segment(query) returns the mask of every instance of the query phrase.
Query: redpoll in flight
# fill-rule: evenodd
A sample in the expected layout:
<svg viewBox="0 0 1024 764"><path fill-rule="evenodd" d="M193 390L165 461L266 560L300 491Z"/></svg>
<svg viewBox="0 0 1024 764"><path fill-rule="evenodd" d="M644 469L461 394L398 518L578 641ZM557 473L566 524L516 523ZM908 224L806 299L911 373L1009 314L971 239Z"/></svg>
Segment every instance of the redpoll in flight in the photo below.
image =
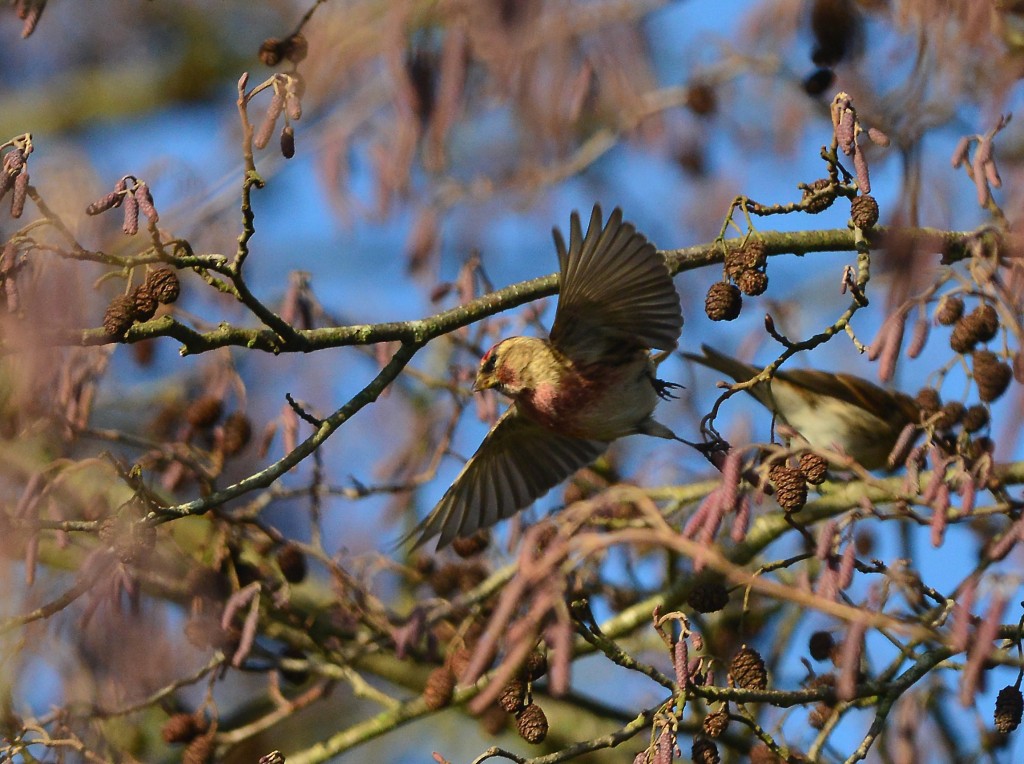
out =
<svg viewBox="0 0 1024 764"><path fill-rule="evenodd" d="M495 388L513 400L437 505L412 533L417 547L439 534L438 548L512 516L604 452L613 440L638 433L679 440L669 428L651 418L659 398L667 398L672 385L656 379L651 349L670 351L676 347L683 323L680 301L664 258L632 224L623 222L621 210L615 209L603 227L601 208L595 205L585 238L577 212L571 215L569 248L556 227L553 235L559 259L559 299L549 339L517 337L502 340L482 356L473 391Z"/></svg>

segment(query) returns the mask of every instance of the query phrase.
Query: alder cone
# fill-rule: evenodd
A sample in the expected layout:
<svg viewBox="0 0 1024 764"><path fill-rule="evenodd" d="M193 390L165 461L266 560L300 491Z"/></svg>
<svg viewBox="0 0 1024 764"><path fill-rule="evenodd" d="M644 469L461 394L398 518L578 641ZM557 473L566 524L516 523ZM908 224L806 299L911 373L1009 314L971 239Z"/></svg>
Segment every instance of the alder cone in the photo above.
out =
<svg viewBox="0 0 1024 764"><path fill-rule="evenodd" d="M712 738L719 738L728 726L730 719L728 711L724 709L710 713L705 717L702 723L702 729L705 734Z"/></svg>
<svg viewBox="0 0 1024 764"><path fill-rule="evenodd" d="M170 717L163 726L161 732L162 739L168 744L181 743L187 743L206 730L206 725L192 713L178 713Z"/></svg>
<svg viewBox="0 0 1024 764"><path fill-rule="evenodd" d="M300 548L295 544L287 543L277 552L276 561L285 579L290 583L297 584L303 581L307 574L307 565L305 556Z"/></svg>
<svg viewBox="0 0 1024 764"><path fill-rule="evenodd" d="M994 307L986 302L975 308L966 318L970 323L978 342L987 342L995 337L998 331L999 325L998 313Z"/></svg>
<svg viewBox="0 0 1024 764"><path fill-rule="evenodd" d="M264 40L259 48L258 57L265 66L273 67L279 64L282 58L282 53L283 45L280 39L271 37Z"/></svg>
<svg viewBox="0 0 1024 764"><path fill-rule="evenodd" d="M222 447L225 456L234 456L244 449L251 439L252 427L250 420L244 413L237 411L229 415L224 422Z"/></svg>
<svg viewBox="0 0 1024 764"><path fill-rule="evenodd" d="M714 742L705 738L695 738L692 744L691 751L691 757L694 764L719 764L720 760L720 754Z"/></svg>
<svg viewBox="0 0 1024 764"><path fill-rule="evenodd" d="M497 699L498 705L507 713L515 714L522 710L524 706L524 700L526 693L526 684L520 679L511 679L503 688Z"/></svg>
<svg viewBox="0 0 1024 764"><path fill-rule="evenodd" d="M471 535L463 537L458 537L452 541L452 549L459 557L468 558L476 555L486 550L490 540L490 532L486 529L482 529Z"/></svg>
<svg viewBox="0 0 1024 764"><path fill-rule="evenodd" d="M122 337L131 327L134 321L134 302L132 298L123 294L112 299L105 312L102 324L107 334L116 337Z"/></svg>
<svg viewBox="0 0 1024 764"><path fill-rule="evenodd" d="M988 403L997 399L1005 392L1012 378L1012 371L1009 365L1001 360L995 353L985 350L979 350L972 354L974 380L978 389L979 397L983 402Z"/></svg>
<svg viewBox="0 0 1024 764"><path fill-rule="evenodd" d="M808 715L808 723L814 730L822 730L832 714L833 709L826 704L819 702L814 707Z"/></svg>
<svg viewBox="0 0 1024 764"><path fill-rule="evenodd" d="M1024 713L1024 697L1019 689L1013 686L1006 686L999 691L995 706L994 721L996 729L1003 734L1008 734L1018 727Z"/></svg>
<svg viewBox="0 0 1024 764"><path fill-rule="evenodd" d="M767 247L763 240L756 238L751 238L740 251L742 254L744 264L746 269L758 269L763 267L767 264L768 256Z"/></svg>
<svg viewBox="0 0 1024 764"><path fill-rule="evenodd" d="M834 191L822 195L810 202L807 201L815 194L831 187L831 181L827 178L822 178L808 184L808 188L803 191L803 196L804 210L810 214L817 214L826 210L832 205L836 198Z"/></svg>
<svg viewBox="0 0 1024 764"><path fill-rule="evenodd" d="M833 635L829 632L825 631L817 631L812 634L809 640L809 651L812 658L817 661L822 661L826 660L831 656L835 643Z"/></svg>
<svg viewBox="0 0 1024 764"><path fill-rule="evenodd" d="M527 743L538 744L544 740L548 732L548 722L542 709L536 703L531 703L524 708L517 719L517 728L520 735Z"/></svg>
<svg viewBox="0 0 1024 764"><path fill-rule="evenodd" d="M988 409L983 405L977 404L968 408L965 413L962 422L963 430L969 434L972 434L979 431L987 425L989 421L989 414Z"/></svg>
<svg viewBox="0 0 1024 764"><path fill-rule="evenodd" d="M876 200L870 195L865 194L857 197L851 202L851 217L854 223L857 227L862 229L871 228L877 224L879 217L879 208Z"/></svg>
<svg viewBox="0 0 1024 764"><path fill-rule="evenodd" d="M767 686L767 674L763 660L757 651L744 645L736 654L730 663L729 672L735 685L743 689L756 690L765 690Z"/></svg>
<svg viewBox="0 0 1024 764"><path fill-rule="evenodd" d="M170 268L159 268L148 275L144 285L155 297L162 304L174 303L180 295L180 282L176 274Z"/></svg>
<svg viewBox="0 0 1024 764"><path fill-rule="evenodd" d="M728 604L729 598L727 588L721 582L707 581L696 584L691 590L687 598L688 605L698 613L708 613L720 611Z"/></svg>
<svg viewBox="0 0 1024 764"><path fill-rule="evenodd" d="M215 746L213 734L208 734L195 738L185 749L182 759L182 764L206 764L213 761L213 755Z"/></svg>
<svg viewBox="0 0 1024 764"><path fill-rule="evenodd" d="M800 470L803 474L808 484L815 485L820 485L825 481L827 473L828 465L828 461L816 453L806 452L800 456Z"/></svg>
<svg viewBox="0 0 1024 764"><path fill-rule="evenodd" d="M220 417L223 411L223 402L217 396L204 396L191 403L185 413L186 420L194 429L205 429L211 427Z"/></svg>
<svg viewBox="0 0 1024 764"><path fill-rule="evenodd" d="M749 296L758 296L762 294L767 290L768 284L768 276L763 272L756 270L747 270L738 275L736 279L737 285L742 293Z"/></svg>
<svg viewBox="0 0 1024 764"><path fill-rule="evenodd" d="M807 481L803 474L800 470L777 464L769 473L769 477L776 489L776 499L779 505L787 512L794 512L799 510L805 505L807 498Z"/></svg>
<svg viewBox="0 0 1024 764"><path fill-rule="evenodd" d="M507 713L502 710L498 705L492 703L488 705L486 709L479 714L478 721L485 733L492 737L496 736L504 732L508 725L509 718Z"/></svg>
<svg viewBox="0 0 1024 764"><path fill-rule="evenodd" d="M784 760L776 754L764 743L759 743L750 750L749 758L750 764L785 764Z"/></svg>
<svg viewBox="0 0 1024 764"><path fill-rule="evenodd" d="M943 430L952 428L962 421L966 413L966 408L960 401L952 401L943 405L940 410L940 415L936 420L935 425L938 429Z"/></svg>
<svg viewBox="0 0 1024 764"><path fill-rule="evenodd" d="M739 316L742 305L740 290L734 285L724 282L717 282L708 289L705 301L705 312L712 321L731 321Z"/></svg>
<svg viewBox="0 0 1024 764"><path fill-rule="evenodd" d="M133 314L135 319L139 321L148 321L155 314L158 304L157 299L146 285L142 284L134 289L131 296L133 304Z"/></svg>
<svg viewBox="0 0 1024 764"><path fill-rule="evenodd" d="M938 412L942 405L938 391L934 388L930 387L925 387L918 391L915 397L915 402L922 414L926 417L930 416Z"/></svg>
<svg viewBox="0 0 1024 764"><path fill-rule="evenodd" d="M964 310L964 303L961 298L954 296L944 296L940 301L934 315L936 322L941 325L946 326L952 325L962 317Z"/></svg>
<svg viewBox="0 0 1024 764"><path fill-rule="evenodd" d="M448 667L438 667L429 674L425 684L423 695L425 705L431 710L438 710L449 705L452 699L456 682L455 674Z"/></svg>
<svg viewBox="0 0 1024 764"><path fill-rule="evenodd" d="M524 670L529 681L535 681L546 675L548 668L548 663L546 654L539 649L535 649L528 655L524 665Z"/></svg>

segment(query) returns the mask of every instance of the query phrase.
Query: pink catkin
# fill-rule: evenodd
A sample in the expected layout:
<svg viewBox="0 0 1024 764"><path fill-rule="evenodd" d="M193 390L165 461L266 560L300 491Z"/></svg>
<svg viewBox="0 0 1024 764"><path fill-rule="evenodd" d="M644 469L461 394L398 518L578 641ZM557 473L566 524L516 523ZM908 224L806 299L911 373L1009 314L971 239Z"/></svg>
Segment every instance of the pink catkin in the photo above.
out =
<svg viewBox="0 0 1024 764"><path fill-rule="evenodd" d="M976 592L975 579L971 578L960 593L959 600L954 607L952 615L952 623L950 639L951 646L958 653L966 650L969 642L971 619L971 613Z"/></svg>
<svg viewBox="0 0 1024 764"><path fill-rule="evenodd" d="M133 235L138 232L139 216L139 208L137 199L133 194L129 194L124 198L123 220L122 231L127 235Z"/></svg>
<svg viewBox="0 0 1024 764"><path fill-rule="evenodd" d="M962 675L960 691L960 702L965 707L972 705L974 701L979 679L986 660L992 652L993 642L996 637L1007 602L1005 597L1001 594L994 595L984 618L973 641Z"/></svg>
<svg viewBox="0 0 1024 764"><path fill-rule="evenodd" d="M867 628L867 623L863 620L859 620L852 623L843 641L839 659L840 672L836 688L837 697L844 701L850 700L854 697L856 690L856 684L860 668L860 661L864 638Z"/></svg>
<svg viewBox="0 0 1024 764"><path fill-rule="evenodd" d="M815 553L815 557L820 560L826 560L831 553L835 537L837 523L833 518L822 525L819 533Z"/></svg>
<svg viewBox="0 0 1024 764"><path fill-rule="evenodd" d="M984 163L983 168L986 178L991 186L995 188L1001 188L1002 183L995 160L991 159Z"/></svg>
<svg viewBox="0 0 1024 764"><path fill-rule="evenodd" d="M844 590L848 588L852 582L855 570L856 558L856 551L854 543L848 543L844 550L841 560L838 576L838 586L840 590Z"/></svg>
<svg viewBox="0 0 1024 764"><path fill-rule="evenodd" d="M690 684L690 674L688 656L688 647L685 637L680 637L673 648L673 663L675 671L676 682L679 689L683 690Z"/></svg>
<svg viewBox="0 0 1024 764"><path fill-rule="evenodd" d="M836 600L839 589L837 585L837 576L835 568L830 565L824 565L815 585L815 595L821 598L832 602Z"/></svg>
<svg viewBox="0 0 1024 764"><path fill-rule="evenodd" d="M856 146L855 141L855 119L854 112L849 109L844 109L840 117L838 126L836 132L836 136L839 146L845 155L850 156L854 151Z"/></svg>
<svg viewBox="0 0 1024 764"><path fill-rule="evenodd" d="M693 567L696 572L702 571L706 563L705 552L712 548L721 524L726 507L724 503L721 490L717 489L714 493L716 494L716 501L708 505L708 513L696 539L700 546L700 550L693 561Z"/></svg>
<svg viewBox="0 0 1024 764"><path fill-rule="evenodd" d="M731 540L736 543L740 543L745 539L749 526L751 515L751 503L748 496L743 496L740 501L738 509L734 517L730 533Z"/></svg>
<svg viewBox="0 0 1024 764"><path fill-rule="evenodd" d="M725 512L734 510L737 505L742 460L741 453L738 449L730 449L723 465L722 472L722 502Z"/></svg>
<svg viewBox="0 0 1024 764"><path fill-rule="evenodd" d="M27 169L23 169L15 180L11 205L11 216L14 218L20 218L23 212L29 183L29 175Z"/></svg>
<svg viewBox="0 0 1024 764"><path fill-rule="evenodd" d="M969 153L970 144L972 139L968 136L964 136L958 141L951 157L951 164L954 169L958 168L967 161Z"/></svg>
<svg viewBox="0 0 1024 764"><path fill-rule="evenodd" d="M675 744L675 737L667 726L662 728L662 730L657 740L654 760L654 764L671 764L674 758Z"/></svg>
<svg viewBox="0 0 1024 764"><path fill-rule="evenodd" d="M253 138L253 146L258 149L262 149L266 147L275 129L278 120L285 106L285 99L283 94L275 88L273 96L263 119L256 131Z"/></svg>
<svg viewBox="0 0 1024 764"><path fill-rule="evenodd" d="M726 508L723 495L720 491L718 494L718 500L709 507L708 515L704 523L698 536L697 541L709 548L712 545L720 527Z"/></svg>
<svg viewBox="0 0 1024 764"><path fill-rule="evenodd" d="M887 135L882 131L874 127L870 127L867 131L868 136L871 141L877 145L884 148L889 146L891 141Z"/></svg>
<svg viewBox="0 0 1024 764"><path fill-rule="evenodd" d="M716 488L709 493L690 517L685 524L682 530L681 534L683 538L692 539L702 528L710 512L710 506L713 502L718 501L718 489Z"/></svg>
<svg viewBox="0 0 1024 764"><path fill-rule="evenodd" d="M943 482L938 489L936 497L933 503L933 513L930 526L931 530L931 542L933 546L937 548L941 546L943 542L945 533L948 523L948 511L950 504L950 494L948 485Z"/></svg>
<svg viewBox="0 0 1024 764"><path fill-rule="evenodd" d="M913 359L918 357L924 349L928 339L930 331L930 323L925 317L919 317L915 322L912 332L911 338L907 350L907 354L909 358Z"/></svg>
<svg viewBox="0 0 1024 764"><path fill-rule="evenodd" d="M1007 556L1014 546L1019 542L1024 531L1024 516L1014 523L997 542L989 549L988 554L989 559L994 560L1000 560Z"/></svg>
<svg viewBox="0 0 1024 764"><path fill-rule="evenodd" d="M571 682L571 668L573 631L566 612L564 617L560 617L556 623L547 629L546 634L550 647L551 662L549 676L549 689L552 696L557 697L564 696L568 690Z"/></svg>
<svg viewBox="0 0 1024 764"><path fill-rule="evenodd" d="M935 448L933 447L930 452L932 468L932 473L929 480L922 493L921 499L921 503L931 505L938 496L941 486L944 485L945 471L947 461L945 456Z"/></svg>
<svg viewBox="0 0 1024 764"><path fill-rule="evenodd" d="M891 318L892 322L892 328L886 336L885 345L880 351L878 377L883 382L889 382L893 378L903 341L907 317L906 313L900 309Z"/></svg>
<svg viewBox="0 0 1024 764"><path fill-rule="evenodd" d="M862 150L855 143L853 157L856 176L857 176L858 186L862 194L869 194L871 190L869 171L867 161Z"/></svg>
<svg viewBox="0 0 1024 764"><path fill-rule="evenodd" d="M908 423L901 431L890 453L887 458L887 462L890 468L894 468L899 465L907 461L909 454L908 448L912 444L917 432L917 425L913 423Z"/></svg>
<svg viewBox="0 0 1024 764"><path fill-rule="evenodd" d="M887 343L888 337L893 328L892 319L893 321L893 315L885 320L877 333L869 345L867 352L867 356L868 360L873 362L877 360Z"/></svg>
<svg viewBox="0 0 1024 764"><path fill-rule="evenodd" d="M957 490L961 498L961 510L964 516L972 515L975 504L976 492L976 486L972 477L968 476L961 484Z"/></svg>
<svg viewBox="0 0 1024 764"><path fill-rule="evenodd" d="M232 665L236 667L240 667L251 652L256 636L258 629L260 612L257 598L254 598L250 604L249 610L244 621L237 649L231 660Z"/></svg>
<svg viewBox="0 0 1024 764"><path fill-rule="evenodd" d="M134 194L140 210L151 224L159 221L159 216L155 208L151 191L146 183L140 182L136 187Z"/></svg>
<svg viewBox="0 0 1024 764"><path fill-rule="evenodd" d="M985 138L980 141L972 162L972 167L973 179L976 187L978 204L983 207L988 201L990 194L989 187L984 168L986 163L991 160L992 148L991 140Z"/></svg>
<svg viewBox="0 0 1024 764"><path fill-rule="evenodd" d="M31 588L35 583L38 560L39 542L39 533L33 533L26 544L24 566L25 564L25 582L27 587Z"/></svg>

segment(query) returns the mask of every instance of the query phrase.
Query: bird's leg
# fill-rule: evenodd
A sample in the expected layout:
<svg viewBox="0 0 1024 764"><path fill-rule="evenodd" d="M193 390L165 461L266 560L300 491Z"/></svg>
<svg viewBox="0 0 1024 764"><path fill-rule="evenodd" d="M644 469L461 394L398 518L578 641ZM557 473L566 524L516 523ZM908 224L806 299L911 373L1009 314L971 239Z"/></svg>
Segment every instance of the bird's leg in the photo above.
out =
<svg viewBox="0 0 1024 764"><path fill-rule="evenodd" d="M684 389L682 385L658 379L651 375L651 382L657 395L663 400L675 399L679 396L671 391L674 389Z"/></svg>
<svg viewBox="0 0 1024 764"><path fill-rule="evenodd" d="M649 355L649 362L646 367L645 372L659 398L663 400L676 399L678 396L670 391L676 389L683 389L682 385L658 379L655 375L655 371L662 361L666 359L671 353L671 351L664 351Z"/></svg>

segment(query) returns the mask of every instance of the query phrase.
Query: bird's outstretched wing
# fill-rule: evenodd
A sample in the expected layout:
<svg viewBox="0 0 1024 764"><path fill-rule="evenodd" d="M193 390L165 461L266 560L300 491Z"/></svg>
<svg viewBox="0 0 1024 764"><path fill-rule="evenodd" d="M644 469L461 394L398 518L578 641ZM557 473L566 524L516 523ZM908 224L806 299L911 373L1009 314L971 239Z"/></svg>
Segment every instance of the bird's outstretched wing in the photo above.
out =
<svg viewBox="0 0 1024 764"><path fill-rule="evenodd" d="M446 547L455 537L463 537L493 525L526 507L574 472L596 459L608 446L607 442L563 436L542 427L518 413L514 404L500 418L437 505L406 539L415 539L413 548L419 547L435 535L440 535L437 548Z"/></svg>
<svg viewBox="0 0 1024 764"><path fill-rule="evenodd" d="M559 229L552 231L560 263L560 291L557 309L550 337L553 344L573 360L587 362L601 360L611 354L634 350L638 347L673 350L676 346L683 322L679 297L664 259L650 242L628 222L623 222L621 209L615 208L603 229L600 205L595 204L585 238L578 213L572 212L568 249Z"/></svg>

